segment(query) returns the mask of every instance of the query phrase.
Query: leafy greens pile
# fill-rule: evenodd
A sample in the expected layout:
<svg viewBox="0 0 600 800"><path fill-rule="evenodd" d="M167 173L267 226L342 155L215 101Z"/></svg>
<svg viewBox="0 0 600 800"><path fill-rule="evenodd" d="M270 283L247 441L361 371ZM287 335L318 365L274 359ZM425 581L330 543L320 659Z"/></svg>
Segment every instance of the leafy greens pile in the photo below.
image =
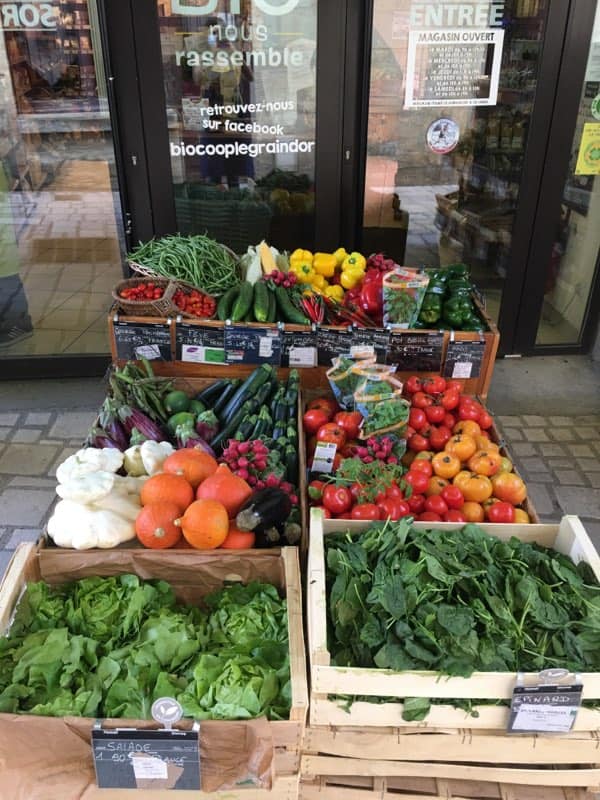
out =
<svg viewBox="0 0 600 800"><path fill-rule="evenodd" d="M575 671L600 671L600 588L588 564L576 565L563 554L515 539L505 542L490 536L472 523L454 531L415 530L407 518L396 522L377 523L359 535L339 534L326 537L329 647L334 665L400 670L431 670L453 676L469 677L474 671L532 671L560 667ZM424 718L430 701L413 697L404 705L415 705L413 719Z"/></svg>
<svg viewBox="0 0 600 800"><path fill-rule="evenodd" d="M43 582L29 583L18 607L9 634L0 640L0 712L24 713L54 716L73 715L148 719L153 701L162 696L173 696L182 704L185 715L201 719L244 719L265 715L271 719L288 719L290 706L289 661L286 603L273 586L257 582L229 585L204 598L206 610L177 604L172 588L165 581L143 581L133 574L109 578L88 578L62 586L50 586Z"/></svg>

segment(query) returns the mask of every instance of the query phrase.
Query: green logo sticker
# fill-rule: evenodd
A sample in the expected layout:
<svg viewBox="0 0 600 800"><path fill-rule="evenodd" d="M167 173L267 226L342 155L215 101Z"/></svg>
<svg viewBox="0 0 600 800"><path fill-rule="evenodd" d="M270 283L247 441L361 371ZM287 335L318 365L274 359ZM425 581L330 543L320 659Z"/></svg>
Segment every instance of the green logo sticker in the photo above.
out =
<svg viewBox="0 0 600 800"><path fill-rule="evenodd" d="M592 115L596 120L600 120L600 94L598 94L593 100L591 104L591 111Z"/></svg>

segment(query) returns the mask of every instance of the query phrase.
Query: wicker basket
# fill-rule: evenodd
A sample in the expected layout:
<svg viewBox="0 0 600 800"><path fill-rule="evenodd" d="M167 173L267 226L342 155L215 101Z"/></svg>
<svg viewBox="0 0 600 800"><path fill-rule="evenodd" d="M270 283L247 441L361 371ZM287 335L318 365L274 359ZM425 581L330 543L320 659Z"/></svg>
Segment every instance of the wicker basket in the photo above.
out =
<svg viewBox="0 0 600 800"><path fill-rule="evenodd" d="M176 307L172 301L173 296L178 287L176 283L167 279L158 278L152 275L146 277L151 277L156 286L165 289L162 297L156 300L129 300L120 296L120 292L125 289L134 287L147 281L141 277L126 279L113 286L112 295L121 310L131 316L168 316L174 313Z"/></svg>
<svg viewBox="0 0 600 800"><path fill-rule="evenodd" d="M216 308L212 316L208 317L201 317L188 313L175 304L173 300L171 300L172 312L174 315L178 315L186 319L203 320L216 318ZM196 287L195 287L188 283L180 281L174 281L175 289L174 293L178 290L183 291L186 295L191 293ZM201 291L208 296L208 293L202 290L196 289L197 291Z"/></svg>

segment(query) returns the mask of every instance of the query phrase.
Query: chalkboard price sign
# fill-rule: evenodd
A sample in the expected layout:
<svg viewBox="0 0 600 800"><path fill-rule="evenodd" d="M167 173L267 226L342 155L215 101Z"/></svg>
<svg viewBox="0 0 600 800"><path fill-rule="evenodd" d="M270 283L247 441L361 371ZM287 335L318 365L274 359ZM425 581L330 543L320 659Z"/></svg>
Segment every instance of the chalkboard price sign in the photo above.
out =
<svg viewBox="0 0 600 800"><path fill-rule="evenodd" d="M479 377L481 370L485 348L485 341L450 341L447 348L443 374L446 377L460 379L467 379Z"/></svg>
<svg viewBox="0 0 600 800"><path fill-rule="evenodd" d="M318 356L318 365L332 367L332 359L342 354L349 354L353 345L353 336L351 328L330 328L320 327L317 334Z"/></svg>
<svg viewBox="0 0 600 800"><path fill-rule="evenodd" d="M399 371L418 372L440 372L441 368L444 334L439 332L425 333L400 332L391 334L387 357L387 364L396 365Z"/></svg>
<svg viewBox="0 0 600 800"><path fill-rule="evenodd" d="M198 731L117 729L108 731L99 727L92 730L92 747L98 788L199 790L201 786Z"/></svg>
<svg viewBox="0 0 600 800"><path fill-rule="evenodd" d="M282 337L282 346L281 367L313 367L317 365L318 354L317 347L317 332L312 330L295 331L291 330L284 330Z"/></svg>
<svg viewBox="0 0 600 800"><path fill-rule="evenodd" d="M278 367L281 362L282 336L280 330L274 327L256 327L233 325L226 325L224 332L224 345L227 363L246 364L258 364L267 363Z"/></svg>
<svg viewBox="0 0 600 800"><path fill-rule="evenodd" d="M390 332L384 328L354 328L352 336L352 349L366 347L372 349L378 363L385 364L390 338Z"/></svg>
<svg viewBox="0 0 600 800"><path fill-rule="evenodd" d="M199 363L225 363L224 334L223 328L182 322L178 322L176 326L176 360Z"/></svg>
<svg viewBox="0 0 600 800"><path fill-rule="evenodd" d="M118 320L113 323L113 327L117 360L134 360L144 357L150 360L172 360L171 345L171 323L135 323Z"/></svg>

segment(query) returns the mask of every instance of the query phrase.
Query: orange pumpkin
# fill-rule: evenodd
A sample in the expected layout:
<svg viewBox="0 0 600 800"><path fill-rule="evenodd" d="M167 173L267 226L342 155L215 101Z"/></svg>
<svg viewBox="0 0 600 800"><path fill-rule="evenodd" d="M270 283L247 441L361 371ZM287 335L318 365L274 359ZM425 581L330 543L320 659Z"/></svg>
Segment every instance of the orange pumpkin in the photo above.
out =
<svg viewBox="0 0 600 800"><path fill-rule="evenodd" d="M231 472L227 465L221 463L215 472L201 483L196 494L197 499L205 499L216 500L224 505L230 518L235 517L242 506L252 494L252 489L246 481Z"/></svg>
<svg viewBox="0 0 600 800"><path fill-rule="evenodd" d="M226 539L229 529L229 520L227 511L224 505L216 500L203 499L192 502L188 507L182 517L175 522L180 526L186 540L194 549L214 549L220 547Z"/></svg>
<svg viewBox="0 0 600 800"><path fill-rule="evenodd" d="M467 470L463 470L457 474L453 480L453 484L459 487L463 493L465 500L469 502L482 503L492 495L493 490L492 483L488 477L483 475L478 475Z"/></svg>
<svg viewBox="0 0 600 800"><path fill-rule="evenodd" d="M526 499L527 491L524 483L520 477L514 472L499 472L492 478L493 492L496 497L503 501L508 502L516 506L520 504Z"/></svg>
<svg viewBox="0 0 600 800"><path fill-rule="evenodd" d="M147 548L156 549L168 548L177 545L181 538L181 529L175 523L181 512L179 506L174 503L151 503L141 509L135 521L135 531L140 542Z"/></svg>
<svg viewBox="0 0 600 800"><path fill-rule="evenodd" d="M499 452L489 449L483 449L477 451L468 461L468 468L473 472L490 477L496 474L500 469L502 462L502 458Z"/></svg>
<svg viewBox="0 0 600 800"><path fill-rule="evenodd" d="M167 473L183 476L190 484L194 490L199 486L201 482L211 475L217 470L218 466L216 459L206 452L200 449L192 448L183 448L171 454L163 463L163 471Z"/></svg>
<svg viewBox="0 0 600 800"><path fill-rule="evenodd" d="M444 450L457 456L461 462L466 462L473 456L477 449L477 446L473 437L465 434L460 433L454 435L446 444Z"/></svg>
<svg viewBox="0 0 600 800"><path fill-rule="evenodd" d="M190 484L183 476L165 473L161 473L151 477L144 483L140 495L140 499L143 506L155 503L175 503L179 508L181 514L194 499L194 492Z"/></svg>
<svg viewBox="0 0 600 800"><path fill-rule="evenodd" d="M461 470L461 460L454 454L442 451L435 455L431 463L436 476L446 479L452 478Z"/></svg>

